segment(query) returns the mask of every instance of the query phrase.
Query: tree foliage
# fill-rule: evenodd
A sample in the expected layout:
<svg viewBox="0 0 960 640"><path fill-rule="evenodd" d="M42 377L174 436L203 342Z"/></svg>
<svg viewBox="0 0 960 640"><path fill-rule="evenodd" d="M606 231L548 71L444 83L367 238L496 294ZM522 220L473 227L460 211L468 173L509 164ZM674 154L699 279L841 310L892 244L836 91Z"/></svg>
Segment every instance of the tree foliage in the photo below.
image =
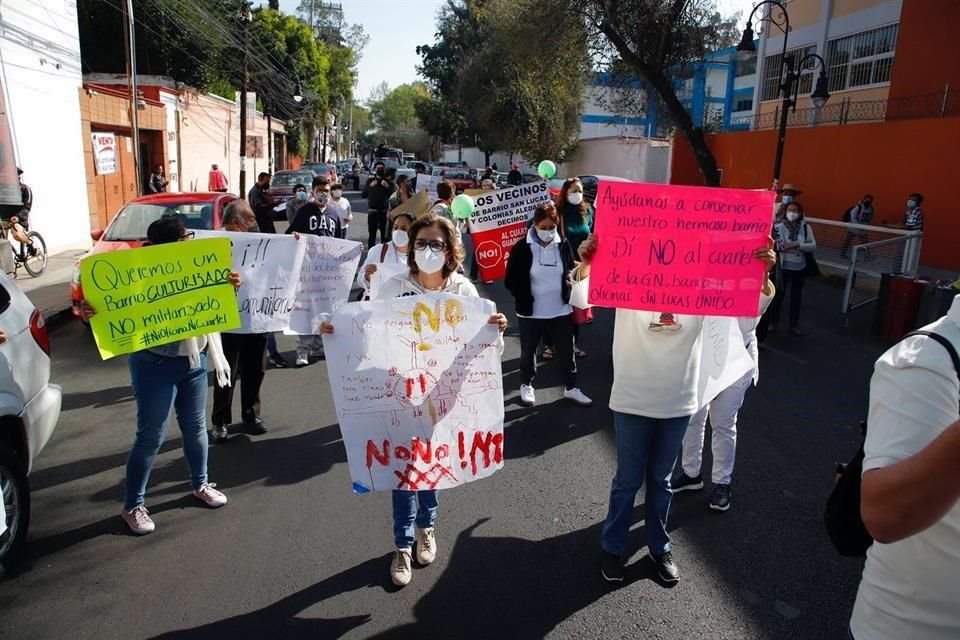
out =
<svg viewBox="0 0 960 640"><path fill-rule="evenodd" d="M418 115L417 105L429 98L429 90L422 81L409 84L402 84L390 90L384 82L372 91L368 103L370 118L375 129L377 141L394 146L398 146L407 151L413 151L422 157L429 155L430 147L429 135L422 129Z"/></svg>

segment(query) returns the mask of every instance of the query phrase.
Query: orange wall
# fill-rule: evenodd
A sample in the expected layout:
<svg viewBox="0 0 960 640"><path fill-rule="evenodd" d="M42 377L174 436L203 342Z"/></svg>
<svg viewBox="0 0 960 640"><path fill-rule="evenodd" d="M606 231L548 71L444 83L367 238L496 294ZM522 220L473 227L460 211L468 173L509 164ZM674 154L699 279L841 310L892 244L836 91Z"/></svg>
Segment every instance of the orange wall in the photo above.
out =
<svg viewBox="0 0 960 640"><path fill-rule="evenodd" d="M960 38L956 35L960 21L960 3L955 0L904 0L901 12L900 25L890 89L890 98L915 96L944 91L945 85L949 83L952 91L960 91Z"/></svg>
<svg viewBox="0 0 960 640"><path fill-rule="evenodd" d="M923 205L925 224L921 264L933 268L960 271L960 206L955 194L957 187L955 160L960 144L960 117L892 121L870 124L789 129L787 133L781 182L797 184L804 192L800 199L810 216L839 220L845 210L867 192L875 196L875 221L901 222L908 194L916 190L926 197ZM723 173L723 186L737 188L766 188L770 187L776 143L776 130L710 134L708 142ZM675 140L671 181L675 184L702 184L702 177L686 142L679 138Z"/></svg>

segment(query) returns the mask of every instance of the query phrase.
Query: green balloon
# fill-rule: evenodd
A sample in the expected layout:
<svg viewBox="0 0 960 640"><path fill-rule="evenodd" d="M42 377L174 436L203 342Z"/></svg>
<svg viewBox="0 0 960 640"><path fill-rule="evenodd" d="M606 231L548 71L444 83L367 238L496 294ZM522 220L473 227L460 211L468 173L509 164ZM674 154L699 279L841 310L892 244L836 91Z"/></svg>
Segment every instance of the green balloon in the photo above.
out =
<svg viewBox="0 0 960 640"><path fill-rule="evenodd" d="M548 180L552 178L556 175L556 167L555 163L549 160L545 160L540 162L537 170L540 177Z"/></svg>
<svg viewBox="0 0 960 640"><path fill-rule="evenodd" d="M475 209L475 203L472 197L467 194L460 194L455 197L451 203L450 208L455 218L463 220L469 218Z"/></svg>

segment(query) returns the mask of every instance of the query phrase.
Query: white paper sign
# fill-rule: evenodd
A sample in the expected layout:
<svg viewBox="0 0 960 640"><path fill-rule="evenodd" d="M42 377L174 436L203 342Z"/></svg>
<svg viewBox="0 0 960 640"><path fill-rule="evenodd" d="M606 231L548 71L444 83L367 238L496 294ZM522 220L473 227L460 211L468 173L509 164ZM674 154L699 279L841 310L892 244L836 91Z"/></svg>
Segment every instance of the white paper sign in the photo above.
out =
<svg viewBox="0 0 960 640"><path fill-rule="evenodd" d="M423 174L417 176L416 192L427 190L431 205L439 198L437 192L437 185L444 179L440 176L436 176Z"/></svg>
<svg viewBox="0 0 960 640"><path fill-rule="evenodd" d="M736 318L707 316L703 318L701 341L701 368L699 373L698 394L700 408L706 406L722 391L744 376L747 372L752 370L755 364L744 344L743 335Z"/></svg>
<svg viewBox="0 0 960 640"><path fill-rule="evenodd" d="M409 267L405 264L386 263L376 264L378 270L370 277L369 298L374 301L378 298L379 290L383 283L392 277L409 271Z"/></svg>
<svg viewBox="0 0 960 640"><path fill-rule="evenodd" d="M354 489L358 494L370 491L444 489L489 476L503 466L503 428L504 414L501 367L497 328L487 322L496 309L491 301L443 293L339 305L332 318L336 333L323 337L329 375Z"/></svg>
<svg viewBox="0 0 960 640"><path fill-rule="evenodd" d="M348 299L363 247L360 242L303 234L301 238L303 256L296 291L294 308L290 314L289 327L284 329L284 333L298 335L318 335L323 314L328 314L333 310L334 304Z"/></svg>
<svg viewBox="0 0 960 640"><path fill-rule="evenodd" d="M95 161L96 175L103 175L116 173L117 169L117 148L116 137L114 133L109 133L95 132L91 134L93 151Z"/></svg>

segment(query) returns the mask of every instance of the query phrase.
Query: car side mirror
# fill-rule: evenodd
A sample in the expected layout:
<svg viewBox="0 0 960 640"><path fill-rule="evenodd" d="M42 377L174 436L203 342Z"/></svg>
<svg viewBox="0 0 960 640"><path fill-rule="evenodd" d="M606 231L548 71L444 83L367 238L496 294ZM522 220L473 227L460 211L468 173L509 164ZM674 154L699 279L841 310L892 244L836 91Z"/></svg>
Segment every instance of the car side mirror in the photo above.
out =
<svg viewBox="0 0 960 640"><path fill-rule="evenodd" d="M90 236L95 243L100 240L104 234L104 230L100 229L95 229L90 232Z"/></svg>

